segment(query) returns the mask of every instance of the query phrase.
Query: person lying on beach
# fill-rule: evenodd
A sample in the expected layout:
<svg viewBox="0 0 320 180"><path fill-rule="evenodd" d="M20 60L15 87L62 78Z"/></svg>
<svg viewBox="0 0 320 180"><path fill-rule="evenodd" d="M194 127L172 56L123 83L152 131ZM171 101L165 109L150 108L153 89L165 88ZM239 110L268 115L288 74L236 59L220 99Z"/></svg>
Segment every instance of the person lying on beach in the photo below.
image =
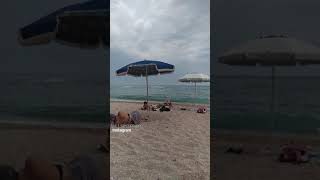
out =
<svg viewBox="0 0 320 180"><path fill-rule="evenodd" d="M159 110L158 106L152 105L150 107L152 111L158 111Z"/></svg>
<svg viewBox="0 0 320 180"><path fill-rule="evenodd" d="M70 162L65 164L55 164L49 161L33 157L28 157L25 162L24 168L17 172L13 167L5 165L0 166L0 179L3 180L102 180L103 175L98 169L97 163L93 159L88 156L79 156Z"/></svg>
<svg viewBox="0 0 320 180"><path fill-rule="evenodd" d="M310 161L309 160L309 154L307 148L303 146L296 145L291 142L290 144L286 145L281 148L281 152L278 158L279 161L282 162L302 163Z"/></svg>
<svg viewBox="0 0 320 180"><path fill-rule="evenodd" d="M149 110L150 108L148 104L148 102L144 101L143 108L142 106L141 110Z"/></svg>
<svg viewBox="0 0 320 180"><path fill-rule="evenodd" d="M161 111L159 112L167 111L171 111L171 110L170 106L162 105L159 110Z"/></svg>
<svg viewBox="0 0 320 180"><path fill-rule="evenodd" d="M197 111L197 113L206 113L207 112L206 108L202 106L203 107L199 107Z"/></svg>
<svg viewBox="0 0 320 180"><path fill-rule="evenodd" d="M241 146L237 147L230 147L224 152L227 153L242 154L244 151L242 147Z"/></svg>
<svg viewBox="0 0 320 180"><path fill-rule="evenodd" d="M169 106L170 110L172 108L172 104L170 99L167 99L164 103L163 105L165 106Z"/></svg>
<svg viewBox="0 0 320 180"><path fill-rule="evenodd" d="M111 113L110 116L110 125L115 125L116 123L116 115Z"/></svg>
<svg viewBox="0 0 320 180"><path fill-rule="evenodd" d="M121 111L119 111L117 115L111 114L110 116L111 124L113 124L120 128L121 125L132 124L140 124L142 119L142 118L141 114L137 111L134 111L129 114L129 113Z"/></svg>

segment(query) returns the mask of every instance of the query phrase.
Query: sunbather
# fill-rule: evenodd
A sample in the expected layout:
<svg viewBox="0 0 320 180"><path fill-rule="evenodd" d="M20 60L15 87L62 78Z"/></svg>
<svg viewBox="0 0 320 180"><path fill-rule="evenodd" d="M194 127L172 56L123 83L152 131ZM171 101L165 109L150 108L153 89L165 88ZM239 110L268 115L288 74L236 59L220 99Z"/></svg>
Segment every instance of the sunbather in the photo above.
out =
<svg viewBox="0 0 320 180"><path fill-rule="evenodd" d="M130 124L140 124L141 120L142 120L142 116L141 115L138 111L134 111L129 114L129 113L121 111L119 111L117 115L111 114L110 117L111 124L113 124L119 127L123 125Z"/></svg>
<svg viewBox="0 0 320 180"><path fill-rule="evenodd" d="M111 125L115 125L116 123L116 115L114 114L110 114L110 123Z"/></svg>
<svg viewBox="0 0 320 180"><path fill-rule="evenodd" d="M25 163L24 168L17 172L13 167L4 165L0 166L0 179L3 180L92 180L102 180L102 176L104 175L100 172L96 162L88 156L82 156L76 158L70 162L65 164L56 164L49 161L38 158L30 157L26 159Z"/></svg>
<svg viewBox="0 0 320 180"><path fill-rule="evenodd" d="M206 108L202 106L203 107L199 107L197 111L199 113L206 113L207 112Z"/></svg>
<svg viewBox="0 0 320 180"><path fill-rule="evenodd" d="M162 105L160 108L160 112L167 111L171 111L171 110L170 106Z"/></svg>
<svg viewBox="0 0 320 180"><path fill-rule="evenodd" d="M291 142L290 144L284 146L281 150L281 152L278 159L279 159L280 162L288 162L299 163L308 162L309 160L309 154L307 150L304 146L300 146L296 145Z"/></svg>
<svg viewBox="0 0 320 180"><path fill-rule="evenodd" d="M169 106L170 110L172 108L172 104L170 99L167 99L164 103L163 105L165 106Z"/></svg>
<svg viewBox="0 0 320 180"><path fill-rule="evenodd" d="M144 101L143 108L142 106L141 110L149 110L150 108L148 104L148 102Z"/></svg>
<svg viewBox="0 0 320 180"><path fill-rule="evenodd" d="M151 105L151 109L154 111L157 111L164 105L160 103L161 104Z"/></svg>

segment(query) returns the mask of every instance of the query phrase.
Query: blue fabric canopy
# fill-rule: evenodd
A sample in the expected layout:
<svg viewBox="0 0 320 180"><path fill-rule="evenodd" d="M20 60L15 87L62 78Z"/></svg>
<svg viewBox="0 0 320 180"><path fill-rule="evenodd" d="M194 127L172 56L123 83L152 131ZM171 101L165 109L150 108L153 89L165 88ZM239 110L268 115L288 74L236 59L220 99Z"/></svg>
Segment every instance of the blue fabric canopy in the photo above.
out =
<svg viewBox="0 0 320 180"><path fill-rule="evenodd" d="M144 61L140 61L133 63L129 64L123 67L116 71L116 74L119 76L125 75L138 76L143 76L156 75L161 74L170 73L174 71L174 65L173 65L159 61L147 60L142 60Z"/></svg>
<svg viewBox="0 0 320 180"><path fill-rule="evenodd" d="M109 44L109 12L110 6L109 0L91 0L86 2L67 6L56 11L24 27L19 30L19 40L22 45L35 45L48 43L52 40L56 40L59 42L74 46L87 47L97 47L102 44L106 46Z"/></svg>

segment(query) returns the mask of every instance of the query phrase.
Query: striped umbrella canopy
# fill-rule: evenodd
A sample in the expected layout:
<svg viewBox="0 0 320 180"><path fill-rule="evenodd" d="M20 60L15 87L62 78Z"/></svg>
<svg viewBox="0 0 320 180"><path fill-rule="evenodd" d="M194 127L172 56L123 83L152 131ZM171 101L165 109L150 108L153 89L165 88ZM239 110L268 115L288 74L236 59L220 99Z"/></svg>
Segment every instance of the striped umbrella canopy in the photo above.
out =
<svg viewBox="0 0 320 180"><path fill-rule="evenodd" d="M117 76L123 76L128 75L138 77L146 76L147 96L147 103L149 99L148 82L148 76L153 75L167 74L170 73L174 72L175 66L164 62L151 60L142 60L144 61L140 61L129 64L117 70L116 73Z"/></svg>
<svg viewBox="0 0 320 180"><path fill-rule="evenodd" d="M294 66L299 65L320 64L320 48L310 43L309 43L282 35L272 35L270 36L262 36L256 39L247 42L226 52L226 53L219 57L219 62L224 64L238 66L254 66L258 65L265 66L272 66L272 94L271 111L274 112L275 110L275 66ZM274 126L276 126L276 122L274 122Z"/></svg>
<svg viewBox="0 0 320 180"><path fill-rule="evenodd" d="M107 47L109 43L109 0L91 0L89 1L67 6L56 11L20 29L19 28L18 37L20 44L26 46L46 44L54 40L63 44L83 48L97 48L103 45Z"/></svg>
<svg viewBox="0 0 320 180"><path fill-rule="evenodd" d="M189 73L191 74L187 74L180 78L179 79L178 81L181 82L185 82L194 83L195 86L194 91L194 99L196 98L197 92L197 83L208 82L210 82L210 77L207 75L200 73Z"/></svg>

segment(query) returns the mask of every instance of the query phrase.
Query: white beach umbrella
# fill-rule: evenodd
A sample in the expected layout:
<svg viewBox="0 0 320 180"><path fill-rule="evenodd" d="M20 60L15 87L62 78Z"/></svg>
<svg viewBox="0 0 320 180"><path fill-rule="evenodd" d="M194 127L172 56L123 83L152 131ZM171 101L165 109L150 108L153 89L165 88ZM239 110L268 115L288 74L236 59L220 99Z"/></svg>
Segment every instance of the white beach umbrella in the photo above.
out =
<svg viewBox="0 0 320 180"><path fill-rule="evenodd" d="M265 36L248 42L237 47L232 49L219 57L219 62L225 64L231 65L248 66L254 66L259 65L272 67L272 96L271 111L274 112L275 110L275 84L274 86L275 78L275 66L292 66L301 65L316 64L320 64L320 48L306 42L284 36L276 36Z"/></svg>
<svg viewBox="0 0 320 180"><path fill-rule="evenodd" d="M189 73L191 74L187 74L182 77L177 81L181 82L185 82L194 83L195 87L194 95L194 99L196 98L197 92L197 83L208 82L210 82L210 77L207 75L200 73Z"/></svg>
<svg viewBox="0 0 320 180"><path fill-rule="evenodd" d="M237 47L232 49L218 58L221 63L232 65L267 65L272 66L283 65L286 66L293 65L320 64L320 48L317 47L309 43L292 38L289 38L285 36L265 36L248 42Z"/></svg>

